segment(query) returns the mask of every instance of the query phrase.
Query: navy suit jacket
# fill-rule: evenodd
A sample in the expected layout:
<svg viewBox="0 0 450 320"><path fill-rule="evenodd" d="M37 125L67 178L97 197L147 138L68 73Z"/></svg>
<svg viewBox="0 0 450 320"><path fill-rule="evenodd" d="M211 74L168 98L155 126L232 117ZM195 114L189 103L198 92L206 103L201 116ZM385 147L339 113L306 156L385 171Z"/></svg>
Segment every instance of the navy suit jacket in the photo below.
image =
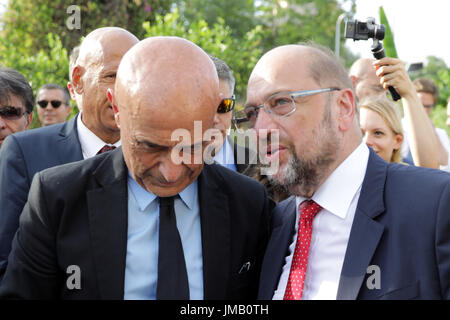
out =
<svg viewBox="0 0 450 320"><path fill-rule="evenodd" d="M9 136L5 140L0 150L0 266L0 282L6 269L8 256L11 250L11 243L19 225L19 218L27 199L33 176L40 171L55 166L84 159L83 158L80 143L78 138L76 122L77 116L64 123L17 133Z"/></svg>
<svg viewBox="0 0 450 320"><path fill-rule="evenodd" d="M388 164L370 150L369 160L353 222L339 282L337 299L351 300L356 299L450 299L450 174L443 171L397 164ZM266 300L271 299L277 286L293 235L296 216L295 197L292 196L279 204L273 211L273 229L264 259L260 280L259 299ZM368 266L379 266L380 287L371 289L375 273Z"/></svg>

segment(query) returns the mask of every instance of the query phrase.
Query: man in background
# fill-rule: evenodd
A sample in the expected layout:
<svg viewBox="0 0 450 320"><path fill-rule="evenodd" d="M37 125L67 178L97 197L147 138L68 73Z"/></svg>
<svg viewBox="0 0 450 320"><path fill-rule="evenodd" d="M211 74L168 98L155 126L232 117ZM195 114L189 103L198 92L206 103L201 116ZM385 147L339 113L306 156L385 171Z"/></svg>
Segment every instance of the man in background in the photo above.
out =
<svg viewBox="0 0 450 320"><path fill-rule="evenodd" d="M251 162L249 149L238 145L237 143L233 142L233 137L229 135L231 134L232 116L235 104L234 87L235 89L235 79L229 66L222 60L216 57L210 56L216 68L219 79L219 89L225 100L219 107L214 118L214 127L221 132L223 144L217 147L219 148L214 157L214 161L231 169L240 173L248 173L249 163Z"/></svg>
<svg viewBox="0 0 450 320"><path fill-rule="evenodd" d="M106 91L114 86L116 73L122 56L134 45L138 42L137 38L129 32L121 28L108 27L94 30L86 36L80 48L79 56L72 72L72 84L77 104L81 112L75 117L64 123L32 130L8 137L5 141L0 152L0 216L0 279L5 271L13 237L18 227L20 214L26 202L31 182L35 173L47 168L92 157L98 154L112 149L120 145L120 132L115 122L112 107L107 98Z"/></svg>
<svg viewBox="0 0 450 320"><path fill-rule="evenodd" d="M8 68L0 67L0 149L6 137L16 132L27 130L31 123L34 104L33 101L33 92L28 82L22 74L15 70Z"/></svg>
<svg viewBox="0 0 450 320"><path fill-rule="evenodd" d="M386 96L388 88L390 85L400 94L404 117L402 121L405 137L402 149L403 151L408 142L411 147L411 152L402 153L402 160L410 164L437 169L439 166L439 157L438 142L434 132L433 127L422 107L416 92L403 64L400 60L395 58L386 57L379 60L364 58L359 59L354 62L349 71L349 75L356 93L356 97L360 101L364 98L376 97L380 95Z"/></svg>
<svg viewBox="0 0 450 320"><path fill-rule="evenodd" d="M413 81L414 87L428 117L430 117L432 109L435 107L439 96L439 90L433 80L425 78L419 78ZM439 154L439 163L440 169L446 171L450 171L450 143L449 138L445 130L440 128L436 128L432 122L430 118L430 121L433 125L438 142ZM407 154L408 150L408 145L406 144L402 150L402 153Z"/></svg>
<svg viewBox="0 0 450 320"><path fill-rule="evenodd" d="M50 83L51 84L46 84L39 88L37 95L36 102L38 118L43 126L48 126L53 124L65 122L71 111L70 98L68 91L59 85Z"/></svg>

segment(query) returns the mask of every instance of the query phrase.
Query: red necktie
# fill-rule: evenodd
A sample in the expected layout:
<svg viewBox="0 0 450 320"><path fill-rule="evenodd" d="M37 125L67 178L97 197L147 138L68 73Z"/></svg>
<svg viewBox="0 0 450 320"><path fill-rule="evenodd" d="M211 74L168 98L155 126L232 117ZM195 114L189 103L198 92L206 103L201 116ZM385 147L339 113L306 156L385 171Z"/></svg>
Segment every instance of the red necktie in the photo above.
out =
<svg viewBox="0 0 450 320"><path fill-rule="evenodd" d="M99 154L113 150L117 147L113 146L110 146L106 145L96 154Z"/></svg>
<svg viewBox="0 0 450 320"><path fill-rule="evenodd" d="M316 214L323 208L312 200L302 201L299 207L300 215L296 245L292 261L288 282L284 296L284 300L300 300L302 297L305 276L307 268L308 257L312 231L312 221Z"/></svg>

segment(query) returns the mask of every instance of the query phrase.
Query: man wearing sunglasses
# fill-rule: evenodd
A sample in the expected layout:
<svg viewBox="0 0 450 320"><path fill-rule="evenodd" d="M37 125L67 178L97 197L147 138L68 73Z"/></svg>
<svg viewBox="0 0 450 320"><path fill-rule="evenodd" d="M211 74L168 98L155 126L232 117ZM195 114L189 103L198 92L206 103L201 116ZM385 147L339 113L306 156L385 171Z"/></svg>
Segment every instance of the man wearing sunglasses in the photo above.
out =
<svg viewBox="0 0 450 320"><path fill-rule="evenodd" d="M48 126L53 124L65 122L71 111L70 98L69 94L66 89L57 84L45 84L38 90L37 97L37 110L38 116L42 126Z"/></svg>
<svg viewBox="0 0 450 320"><path fill-rule="evenodd" d="M250 159L250 153L248 148L245 148L233 142L230 133L232 121L232 114L234 109L235 103L234 89L235 85L235 79L229 66L222 60L216 57L210 56L216 68L219 79L219 89L222 95L223 99L219 106L214 119L214 128L219 130L222 135L222 144L216 146L217 150L214 157L214 161L231 169L240 173L247 173L248 171Z"/></svg>
<svg viewBox="0 0 450 320"><path fill-rule="evenodd" d="M272 232L263 263L259 291L259 299L320 299L450 299L450 174L441 171L386 162L363 142L354 90L345 69L330 49L309 45L286 45L270 50L258 61L249 78L245 110L247 119L262 138L279 133L279 143L268 145L266 157L269 162L278 161L279 168L270 178L273 183L286 189L292 196L278 204L272 213Z"/></svg>
<svg viewBox="0 0 450 320"><path fill-rule="evenodd" d="M78 106L81 111L77 116L66 122L23 132L11 136L6 139L0 152L0 220L0 280L5 270L13 237L18 227L20 215L27 200L29 190L34 174L47 168L92 157L107 150L120 146L120 131L115 123L112 108L108 101L106 91L114 86L117 69L121 59L128 50L138 42L137 38L129 32L121 28L108 27L94 30L86 36L81 45L79 55L73 68L71 82ZM53 108L47 102L47 108Z"/></svg>
<svg viewBox="0 0 450 320"><path fill-rule="evenodd" d="M33 103L33 92L28 82L23 75L15 70L8 68L0 67L0 149L7 136L13 133L23 131L28 129L32 121Z"/></svg>

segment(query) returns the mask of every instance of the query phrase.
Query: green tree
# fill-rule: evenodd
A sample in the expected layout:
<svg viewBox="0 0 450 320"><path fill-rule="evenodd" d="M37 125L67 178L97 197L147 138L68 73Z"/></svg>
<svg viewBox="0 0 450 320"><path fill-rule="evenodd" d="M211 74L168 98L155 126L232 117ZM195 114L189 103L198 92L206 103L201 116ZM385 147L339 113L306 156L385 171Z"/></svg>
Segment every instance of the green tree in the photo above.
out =
<svg viewBox="0 0 450 320"><path fill-rule="evenodd" d="M143 26L147 36L176 36L188 39L196 44L208 53L225 61L230 67L236 80L236 95L238 100L242 100L245 95L245 90L248 78L251 71L262 53L260 46L261 44L261 27L256 27L245 34L242 40L232 37L232 32L231 28L225 25L225 21L219 17L212 27L203 19L197 20L186 27L177 10L164 16L157 16L154 25L146 21Z"/></svg>
<svg viewBox="0 0 450 320"><path fill-rule="evenodd" d="M379 11L380 19L380 23L384 25L385 27L385 37L383 41L383 45L385 49L385 55L389 57L398 58L397 50L396 49L394 40L394 36L391 28L390 27L387 17L384 10L382 6L380 6Z"/></svg>
<svg viewBox="0 0 450 320"><path fill-rule="evenodd" d="M15 69L23 74L30 83L36 96L37 90L43 85L47 83L56 83L64 87L66 86L68 79L68 68L69 62L67 52L58 36L50 33L46 37L46 42L50 50L46 50L40 49L36 54L30 55L24 55L14 46L6 42L2 42L3 49L0 53L0 60L2 65L8 67ZM35 108L34 108L33 117L31 128L39 127L40 125ZM77 111L76 106L73 110L74 115Z"/></svg>
<svg viewBox="0 0 450 320"><path fill-rule="evenodd" d="M245 34L256 26L255 11L254 0L229 0L225 1L199 0L178 0L176 3L180 17L184 22L186 26L199 20L204 20L211 26L218 22L221 18L231 30L233 37L241 38L245 37Z"/></svg>
<svg viewBox="0 0 450 320"><path fill-rule="evenodd" d="M141 25L145 21L154 21L156 14L163 14L170 11L172 0L124 0L96 1L80 0L76 1L68 0L55 0L51 1L45 0L9 0L7 9L1 20L3 28L0 33L1 38L6 39L24 53L28 54L37 52L41 49L48 50L50 49L45 38L48 33L52 32L59 36L64 47L69 51L79 43L80 38L96 28L107 26L116 26L125 28L139 37L145 35ZM72 5L76 5L80 8L81 20L80 29L68 30L66 22L70 15L66 9Z"/></svg>

